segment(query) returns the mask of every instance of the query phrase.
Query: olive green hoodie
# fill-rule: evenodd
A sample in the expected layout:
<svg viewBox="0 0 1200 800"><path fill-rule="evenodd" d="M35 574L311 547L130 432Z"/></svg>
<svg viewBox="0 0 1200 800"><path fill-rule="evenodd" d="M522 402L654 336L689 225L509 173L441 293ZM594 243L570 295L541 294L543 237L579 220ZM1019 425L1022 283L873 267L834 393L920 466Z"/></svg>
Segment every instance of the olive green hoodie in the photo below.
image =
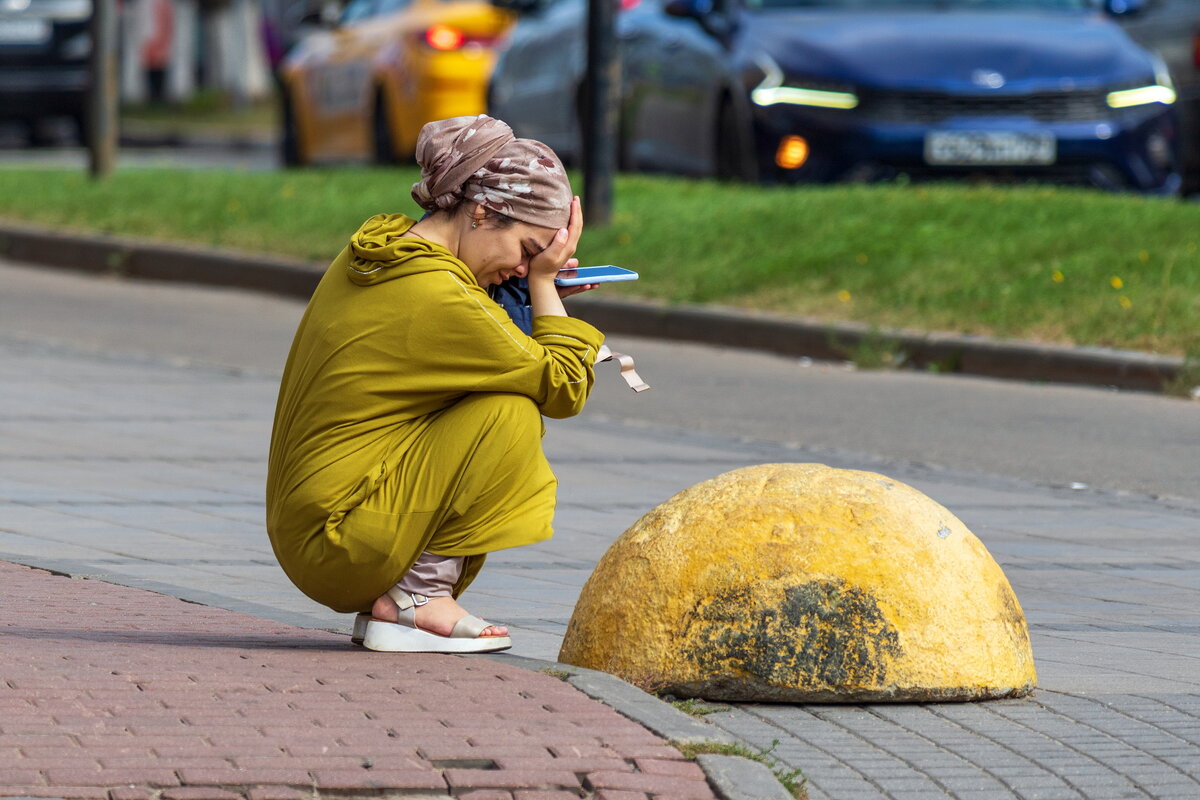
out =
<svg viewBox="0 0 1200 800"><path fill-rule="evenodd" d="M531 337L524 334L476 282L468 267L439 245L403 234L415 221L402 215L379 215L366 221L328 269L312 297L295 336L282 379L271 442L266 496L268 532L283 567L303 559L315 540L333 530L343 516L370 493L391 459L394 464L430 417L471 393L492 392L520 394L531 398L545 416L563 419L581 411L594 382L593 366L604 336L589 324L571 317L537 316Z"/></svg>

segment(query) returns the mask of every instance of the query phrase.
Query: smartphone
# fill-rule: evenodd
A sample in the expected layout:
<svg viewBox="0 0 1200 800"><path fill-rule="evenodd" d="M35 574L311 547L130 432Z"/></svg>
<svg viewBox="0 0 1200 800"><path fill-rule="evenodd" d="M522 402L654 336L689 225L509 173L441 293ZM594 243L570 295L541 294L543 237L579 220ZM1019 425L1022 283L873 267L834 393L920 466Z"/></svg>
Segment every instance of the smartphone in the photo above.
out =
<svg viewBox="0 0 1200 800"><path fill-rule="evenodd" d="M577 274L575 277L556 277L554 283L559 286L572 286L620 281L630 281L639 279L638 272L610 265L596 266L580 267L575 270Z"/></svg>

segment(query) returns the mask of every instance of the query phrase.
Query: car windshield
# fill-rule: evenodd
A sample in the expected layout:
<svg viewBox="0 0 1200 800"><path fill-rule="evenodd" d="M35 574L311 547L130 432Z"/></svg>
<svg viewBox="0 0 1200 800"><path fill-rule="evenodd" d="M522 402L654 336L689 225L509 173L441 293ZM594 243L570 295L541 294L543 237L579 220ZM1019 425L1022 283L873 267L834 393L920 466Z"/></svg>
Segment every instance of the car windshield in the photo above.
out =
<svg viewBox="0 0 1200 800"><path fill-rule="evenodd" d="M747 0L747 5L752 8L826 8L852 10L1022 10L1047 11L1079 11L1095 7L1095 3L1090 0Z"/></svg>

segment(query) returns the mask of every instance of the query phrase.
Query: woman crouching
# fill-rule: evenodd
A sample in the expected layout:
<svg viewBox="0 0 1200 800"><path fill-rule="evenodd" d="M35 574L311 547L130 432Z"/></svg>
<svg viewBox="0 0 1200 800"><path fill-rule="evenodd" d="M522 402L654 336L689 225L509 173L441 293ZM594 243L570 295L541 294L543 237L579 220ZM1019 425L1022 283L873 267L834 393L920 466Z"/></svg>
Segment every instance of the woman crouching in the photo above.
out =
<svg viewBox="0 0 1200 800"><path fill-rule="evenodd" d="M515 138L506 124L486 116L441 120L424 127L416 150L423 177L412 189L413 198L428 212L419 222L399 214L374 216L362 225L322 278L299 325L282 380L272 435L267 488L267 527L276 556L290 579L309 597L339 612L360 612L353 637L372 649L411 652L489 652L511 647L507 629L470 616L457 602L491 552L549 539L557 482L541 449L542 417L567 418L580 412L594 383L593 366L604 336L589 324L567 316L561 298L586 287L559 289L553 282L560 269L576 266L573 256L582 228L581 211L558 157L540 142ZM533 335L523 332L487 291L512 276L527 278Z"/></svg>

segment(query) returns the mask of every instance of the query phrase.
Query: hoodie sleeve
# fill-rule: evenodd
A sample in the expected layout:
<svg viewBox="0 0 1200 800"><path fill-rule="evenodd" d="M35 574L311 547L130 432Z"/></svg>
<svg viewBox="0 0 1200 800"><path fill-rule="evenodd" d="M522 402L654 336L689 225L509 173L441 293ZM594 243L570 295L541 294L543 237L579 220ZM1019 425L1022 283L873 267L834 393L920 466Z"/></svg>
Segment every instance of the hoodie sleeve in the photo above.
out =
<svg viewBox="0 0 1200 800"><path fill-rule="evenodd" d="M530 396L548 418L565 418L580 413L594 383L594 364L604 335L585 321L569 317L539 316L533 319L533 336L526 335L485 291L449 271L437 274L437 323L415 327L406 348L421 360L422 379L431 390L474 392L508 392Z"/></svg>

